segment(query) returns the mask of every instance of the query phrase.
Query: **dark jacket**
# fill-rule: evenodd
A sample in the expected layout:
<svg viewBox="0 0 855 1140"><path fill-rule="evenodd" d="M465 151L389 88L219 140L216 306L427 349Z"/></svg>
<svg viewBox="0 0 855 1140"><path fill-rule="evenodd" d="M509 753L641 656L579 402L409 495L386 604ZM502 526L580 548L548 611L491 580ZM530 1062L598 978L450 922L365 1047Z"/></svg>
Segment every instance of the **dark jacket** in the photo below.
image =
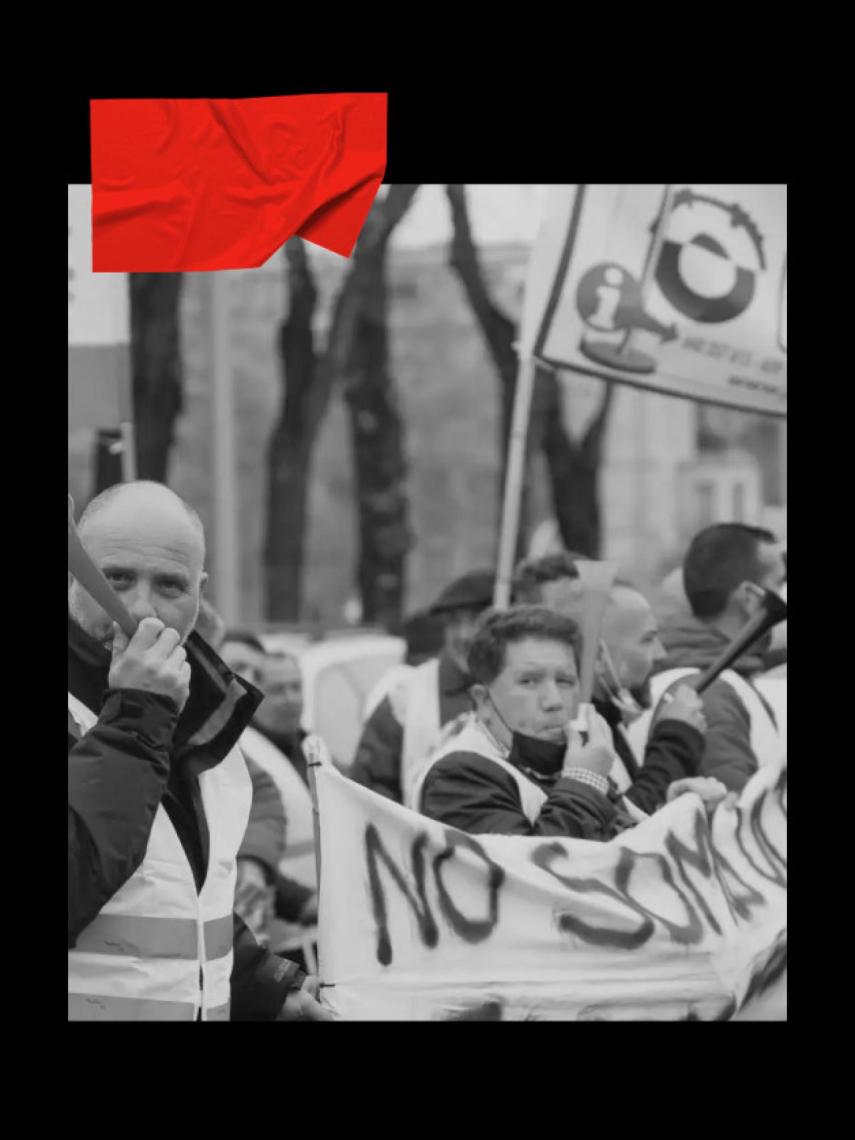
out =
<svg viewBox="0 0 855 1140"><path fill-rule="evenodd" d="M668 787L672 782L697 775L704 750L704 739L702 734L692 726L675 720L665 719L656 724L646 745L643 766L639 765L628 739L621 729L621 713L610 701L595 699L593 703L596 710L610 726L616 750L632 782L625 795L636 807L651 815L665 804Z"/></svg>
<svg viewBox="0 0 855 1140"><path fill-rule="evenodd" d="M237 857L252 859L260 864L270 885L278 875L278 867L286 848L286 817L281 795L273 779L248 757L244 756L252 784L252 801L247 828Z"/></svg>
<svg viewBox="0 0 855 1140"><path fill-rule="evenodd" d="M68 948L73 948L79 935L142 863L157 807L162 806L173 824L188 857L199 890L207 873L209 838L199 787L198 774L222 761L238 740L262 696L234 675L198 636L192 633L185 646L191 668L191 694L180 716L171 699L138 690L109 690L107 681L110 659L105 649L86 634L68 617L68 690L98 715L98 723L81 739L69 713L68 738ZM304 975L292 965L261 949L242 921L235 915L234 960L232 979L232 1020L272 1020L277 1016L289 991L302 985Z"/></svg>
<svg viewBox="0 0 855 1140"><path fill-rule="evenodd" d="M520 770L546 793L547 797L536 820L531 822L524 811L518 785L513 776L488 758L473 751L450 752L431 767L422 786L419 809L427 816L471 834L495 834L513 836L553 836L607 841L632 824L620 803L620 798L614 789L606 796L592 786L560 775L563 757L553 765L542 763Z"/></svg>
<svg viewBox="0 0 855 1140"><path fill-rule="evenodd" d="M736 691L725 680L717 679L702 695L703 707L708 726L699 775L718 778L729 790L740 791L758 768L758 761L751 744L751 724L749 712ZM674 668L705 668L718 658L730 641L726 636L690 615L678 615L662 625L660 635L668 655L657 667L657 673ZM747 681L765 669L764 658L753 650L743 656L730 667ZM761 694L755 691L774 722L774 714Z"/></svg>
<svg viewBox="0 0 855 1140"><path fill-rule="evenodd" d="M357 782L399 803L403 801L401 779L404 727L396 716L389 697L385 697L378 705L364 725L354 762L348 774ZM439 655L439 697L440 727L444 726L463 713L471 711L472 703L469 694L471 679L460 670L449 655L444 652Z"/></svg>
<svg viewBox="0 0 855 1140"><path fill-rule="evenodd" d="M305 730L299 729L296 733L290 734L278 733L270 730L261 723L253 722L253 728L267 739L286 756L305 785L309 786L307 761L303 749L303 744L308 735Z"/></svg>

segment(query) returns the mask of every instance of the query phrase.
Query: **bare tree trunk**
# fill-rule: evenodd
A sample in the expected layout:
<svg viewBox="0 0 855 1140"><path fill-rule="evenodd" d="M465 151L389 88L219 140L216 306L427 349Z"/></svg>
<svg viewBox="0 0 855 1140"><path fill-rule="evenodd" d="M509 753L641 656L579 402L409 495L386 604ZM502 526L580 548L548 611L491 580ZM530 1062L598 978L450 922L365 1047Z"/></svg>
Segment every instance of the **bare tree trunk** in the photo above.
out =
<svg viewBox="0 0 855 1140"><path fill-rule="evenodd" d="M494 302L489 294L471 228L465 189L463 185L447 185L446 190L451 209L453 232L449 264L458 275L497 371L500 387L500 451L503 471L506 462L516 384L518 362L514 344L516 329L514 323Z"/></svg>
<svg viewBox="0 0 855 1140"><path fill-rule="evenodd" d="M495 366L499 384L500 406L500 436L499 441L500 467L499 503L503 501L508 457L508 450L517 382L518 358L514 345L516 325L495 303L489 294L471 228L464 185L447 185L446 190L451 209L453 229L450 263L460 280ZM525 472L531 470L528 458L541 441L544 428L545 395L538 379L535 384L527 434ZM530 525L529 497L524 479L515 557L520 558L525 552Z"/></svg>
<svg viewBox="0 0 855 1140"><path fill-rule="evenodd" d="M577 443L571 438L564 425L562 411L562 395L557 374L540 368L540 381L547 389L543 446L549 470L554 509L564 547L568 550L594 558L599 557L602 537L602 526L598 481L603 455L604 438L613 398L614 383L607 381L600 406L582 439Z"/></svg>
<svg viewBox="0 0 855 1140"><path fill-rule="evenodd" d="M407 473L402 423L395 386L389 371L388 294L386 278L386 257L389 237L411 204L418 186L393 185L383 204L378 206L355 253L354 273L358 279L360 303L345 388L354 448L359 525L359 551L357 575L364 620L393 628L401 621L405 588L405 560L411 541L408 523Z"/></svg>
<svg viewBox="0 0 855 1140"><path fill-rule="evenodd" d="M545 368L537 368L526 445L528 455L536 448L542 448L549 469L554 511L566 549L598 556L601 539L601 520L598 491L598 480L604 437L612 401L613 385L607 382L601 406L581 441L577 445L564 428L561 390L556 374ZM507 459L507 449L517 377L518 359L513 345L516 333L514 323L495 304L488 292L470 226L464 186L450 184L447 188L454 231L450 263L459 276L496 367L500 383L501 407L502 489ZM524 490L517 550L517 557L523 554L526 534L526 499Z"/></svg>
<svg viewBox="0 0 855 1140"><path fill-rule="evenodd" d="M302 240L293 237L285 247L290 303L288 317L280 324L278 342L283 392L280 417L270 438L267 456L267 520L264 559L265 565L266 615L275 620L299 620L301 608L301 588L307 518L309 466L316 435L329 399L329 385L324 388L316 357L312 324L317 301L317 290Z"/></svg>
<svg viewBox="0 0 855 1140"><path fill-rule="evenodd" d="M357 480L360 504L365 497L382 505L384 499L375 497L387 483L402 490L403 452L393 437L400 429L386 366L385 295L381 295L378 309L371 290L384 287L382 268L387 240L408 206L417 187L394 186L386 201L376 203L367 219L336 301L326 345L321 349L315 342L312 324L317 301L317 290L302 240L294 238L285 246L290 298L289 315L280 327L279 344L283 390L282 410L268 449L267 539L265 548L266 614L272 620L298 620L302 615L302 584L308 516L308 492L313 451L335 384L346 377L349 405L363 401L378 414L382 445L374 458L365 455L367 446L377 447L377 432L369 432L370 445L354 435L357 448ZM366 550L387 548L383 530L393 523L397 511L406 530L406 501L393 510L369 508L360 529ZM392 602L371 598L366 612L383 612ZM381 526L381 539L365 542L365 528L376 524ZM402 579L403 556L388 563L397 565L396 578ZM376 321L382 315L383 339L377 342ZM369 579L371 571L360 568L360 582ZM391 590L391 598L403 587L401 582Z"/></svg>
<svg viewBox="0 0 855 1140"><path fill-rule="evenodd" d="M108 488L122 482L123 476L121 448L122 440L120 428L114 429L97 429L94 447L94 474L92 498Z"/></svg>
<svg viewBox="0 0 855 1140"><path fill-rule="evenodd" d="M179 273L131 273L130 278L133 402L138 477L167 483L170 454L174 439L176 421L183 408L182 371L180 336L180 302L184 276Z"/></svg>

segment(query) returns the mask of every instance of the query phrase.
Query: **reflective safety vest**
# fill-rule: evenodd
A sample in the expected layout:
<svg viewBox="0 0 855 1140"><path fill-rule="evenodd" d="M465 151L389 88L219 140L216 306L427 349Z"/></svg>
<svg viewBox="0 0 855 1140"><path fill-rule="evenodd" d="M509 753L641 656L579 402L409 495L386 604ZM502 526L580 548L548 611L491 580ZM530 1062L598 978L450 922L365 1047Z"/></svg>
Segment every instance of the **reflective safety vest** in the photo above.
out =
<svg viewBox="0 0 855 1140"><path fill-rule="evenodd" d="M192 868L174 826L161 805L156 811L143 862L78 937L74 949L68 952L68 1020L73 1021L171 1021L228 1020L233 952L233 911L236 877L236 856L247 827L252 794L250 777L239 749L235 747L221 763L198 776L210 839L208 870L201 892L197 890ZM83 735L89 731L98 718L69 692L67 709Z"/></svg>
<svg viewBox="0 0 855 1140"><path fill-rule="evenodd" d="M754 687L734 670L725 670L720 676L737 694L748 712L750 719L751 748L760 766L777 762L782 759L786 749L785 741ZM695 668L674 668L656 675L651 679L652 708L630 725L627 732L638 762L642 764L653 716L665 692L676 682L701 671Z"/></svg>
<svg viewBox="0 0 855 1140"><path fill-rule="evenodd" d="M286 820L286 851L279 864L279 871L287 877L313 889L317 887L317 879L314 834L313 806L310 791L287 756L256 729L248 727L241 736L239 744L244 755L266 773L275 783L283 804Z"/></svg>
<svg viewBox="0 0 855 1140"><path fill-rule="evenodd" d="M439 685L439 659L435 658L401 673L389 692L388 697L393 714L402 726L403 734L400 781L405 806L412 807L414 784L418 773L440 736L441 724Z"/></svg>
<svg viewBox="0 0 855 1140"><path fill-rule="evenodd" d="M472 752L491 760L513 777L518 787L522 809L530 823L534 825L549 795L542 788L506 759L507 753L501 749L490 733L486 730L473 712L466 715L467 719L457 733L443 743L422 767L416 777L413 796L413 810L422 811L421 801L423 788L427 775L434 765L453 752ZM636 824L650 817L624 796L621 800L624 809ZM630 786L627 778L626 787Z"/></svg>
<svg viewBox="0 0 855 1140"><path fill-rule="evenodd" d="M531 824L535 823L548 796L544 790L515 766L508 762L498 744L473 715L459 733L440 747L418 774L413 791L413 809L421 812L421 795L426 777L435 764L451 753L458 752L471 752L488 759L513 777L519 790L522 809Z"/></svg>

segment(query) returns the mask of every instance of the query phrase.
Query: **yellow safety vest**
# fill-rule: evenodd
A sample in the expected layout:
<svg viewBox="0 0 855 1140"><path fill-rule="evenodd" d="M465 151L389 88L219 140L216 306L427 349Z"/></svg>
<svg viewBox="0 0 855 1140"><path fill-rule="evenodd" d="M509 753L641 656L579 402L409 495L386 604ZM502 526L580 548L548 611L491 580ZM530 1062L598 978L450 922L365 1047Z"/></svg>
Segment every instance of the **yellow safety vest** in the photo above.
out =
<svg viewBox="0 0 855 1140"><path fill-rule="evenodd" d="M239 749L235 747L219 765L199 775L199 785L210 837L208 871L202 890L198 892L189 859L164 808L157 807L143 862L78 937L75 948L68 953L68 1020L73 1021L171 1021L228 1020L233 952L233 913L237 854L247 826L252 794L250 777ZM69 692L68 711L84 735L96 724L98 718Z"/></svg>

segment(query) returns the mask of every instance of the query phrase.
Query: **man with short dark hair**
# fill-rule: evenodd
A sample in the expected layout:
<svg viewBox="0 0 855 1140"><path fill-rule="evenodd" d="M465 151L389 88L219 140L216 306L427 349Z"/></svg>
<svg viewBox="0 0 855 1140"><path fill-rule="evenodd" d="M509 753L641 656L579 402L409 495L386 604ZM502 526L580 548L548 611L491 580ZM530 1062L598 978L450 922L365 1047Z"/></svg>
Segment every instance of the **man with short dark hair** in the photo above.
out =
<svg viewBox="0 0 855 1140"><path fill-rule="evenodd" d="M420 766L441 740L443 732L452 732L471 711L466 657L479 616L492 602L495 578L491 571L473 571L452 582L441 594L429 612L444 623L444 642L441 654L415 667L404 666L392 671L390 688L373 708L364 726L350 775L354 780L391 799L411 806L413 783Z"/></svg>
<svg viewBox="0 0 855 1140"><path fill-rule="evenodd" d="M582 597L582 588L576 564L579 556L563 551L536 558L526 559L519 563L514 573L513 586L513 597L516 604L543 605L557 612L562 612L572 616L578 612Z"/></svg>
<svg viewBox="0 0 855 1140"><path fill-rule="evenodd" d="M703 749L704 720L700 698L686 686L662 709L638 762L626 730L651 704L650 677L656 663L664 657L656 619L648 600L630 582L619 578L612 586L603 619L593 695L594 708L611 729L616 759L610 776L631 803L649 815L663 805L670 783L697 776ZM541 604L581 621L585 599L574 555L563 553L521 563L515 575L515 597L519 600Z"/></svg>
<svg viewBox="0 0 855 1140"><path fill-rule="evenodd" d="M416 785L415 804L425 815L470 833L533 836L557 836L607 841L642 818L620 795L608 778L614 761L610 728L594 711L589 709L586 744L571 726L579 707L578 665L581 646L580 630L573 619L542 606L520 606L487 615L475 636L468 657L476 714L456 737L441 748L422 771ZM669 776L660 772L662 803L668 795ZM696 791L725 791L694 786Z"/></svg>
<svg viewBox="0 0 855 1140"><path fill-rule="evenodd" d="M706 528L694 537L683 562L683 583L691 615L676 615L662 625L662 639L668 655L658 665L653 681L653 697L656 702L677 683L710 666L762 605L764 588L779 592L786 580L786 561L774 535L768 530L739 523L723 523ZM772 641L769 633L703 692L702 701L708 727L700 774L715 777L732 790L739 791L762 763L778 759L783 749L773 711L751 681L764 669L764 654ZM629 730L637 748L642 746L649 721L648 717Z"/></svg>

